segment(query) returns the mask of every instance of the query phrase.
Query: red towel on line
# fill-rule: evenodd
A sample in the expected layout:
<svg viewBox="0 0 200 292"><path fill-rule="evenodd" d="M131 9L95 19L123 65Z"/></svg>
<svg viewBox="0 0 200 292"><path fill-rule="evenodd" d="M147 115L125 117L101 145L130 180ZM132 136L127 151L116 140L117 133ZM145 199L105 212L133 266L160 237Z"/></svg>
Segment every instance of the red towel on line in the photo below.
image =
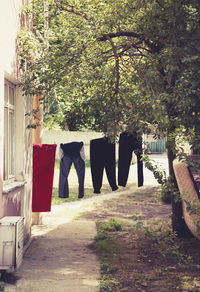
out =
<svg viewBox="0 0 200 292"><path fill-rule="evenodd" d="M33 144L33 178L32 201L32 212L46 212L51 211L52 187L53 189L54 164L55 166L55 155L57 144Z"/></svg>

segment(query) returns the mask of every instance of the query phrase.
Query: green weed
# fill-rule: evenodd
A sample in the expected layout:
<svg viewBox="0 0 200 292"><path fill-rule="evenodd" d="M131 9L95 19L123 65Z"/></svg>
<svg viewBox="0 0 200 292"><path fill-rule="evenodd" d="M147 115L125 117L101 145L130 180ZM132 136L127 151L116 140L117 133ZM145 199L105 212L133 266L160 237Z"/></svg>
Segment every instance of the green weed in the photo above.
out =
<svg viewBox="0 0 200 292"><path fill-rule="evenodd" d="M105 275L101 278L100 283L100 292L111 292L113 291L113 287L114 285L118 285L119 284L115 279L110 276L105 276Z"/></svg>
<svg viewBox="0 0 200 292"><path fill-rule="evenodd" d="M60 168L60 159L55 159L55 167L54 165L55 169L59 170ZM85 161L85 167L88 168L90 167L90 161L91 160L87 159ZM72 168L74 168L74 166L72 163Z"/></svg>
<svg viewBox="0 0 200 292"><path fill-rule="evenodd" d="M103 229L105 231L118 231L122 230L122 222L119 220L114 218L110 218L109 220L102 225L99 226L99 229Z"/></svg>
<svg viewBox="0 0 200 292"><path fill-rule="evenodd" d="M123 230L122 229L122 224L120 221L113 218L110 218L108 221L103 223L99 222L97 224L97 234L95 238L95 248L101 260L101 269L100 288L100 292L106 292L113 291L113 285L119 285L116 281L112 276L113 271L115 270L113 266L109 264L109 258L116 254L118 251L115 238L110 234L110 232Z"/></svg>
<svg viewBox="0 0 200 292"><path fill-rule="evenodd" d="M5 291L5 286L4 282L0 281L0 291L3 291L1 292Z"/></svg>
<svg viewBox="0 0 200 292"><path fill-rule="evenodd" d="M53 187L52 195L52 199L51 204L53 205L57 205L68 202L76 201L80 200L78 197L78 185L76 186L71 186L69 191L70 191L69 197L67 198L59 198L58 195L58 189L57 187ZM85 191L84 197L81 200L88 198L90 198L94 196L93 190L92 186L90 187L85 187L84 191ZM101 190L102 193L105 194L110 192L110 187L104 185Z"/></svg>
<svg viewBox="0 0 200 292"><path fill-rule="evenodd" d="M182 265L186 264L187 266L191 266L192 262L192 258L181 253L179 245L177 243L177 237L176 233L166 229L166 231L163 225L146 226L141 222L137 222L136 227L136 229L140 229L144 233L145 237L151 239L155 246L155 248L160 255L164 258L170 259L177 262L181 265L182 263ZM145 253L144 249L142 252ZM148 251L146 251L147 253L148 255Z"/></svg>
<svg viewBox="0 0 200 292"><path fill-rule="evenodd" d="M54 205L58 205L66 202L70 202L80 200L78 197L78 186L74 186L70 187L70 194L68 198L59 198L58 195L58 188L54 187L52 193L52 200L51 204ZM81 199L87 198L91 198L90 197L94 196L93 190L92 187L90 188L85 188L85 193L84 198Z"/></svg>

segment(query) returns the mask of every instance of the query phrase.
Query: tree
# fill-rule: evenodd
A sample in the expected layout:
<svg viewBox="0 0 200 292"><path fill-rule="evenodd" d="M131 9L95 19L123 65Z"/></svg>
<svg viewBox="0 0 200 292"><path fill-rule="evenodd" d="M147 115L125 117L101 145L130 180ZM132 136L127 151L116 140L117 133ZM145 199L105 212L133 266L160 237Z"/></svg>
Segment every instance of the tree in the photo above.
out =
<svg viewBox="0 0 200 292"><path fill-rule="evenodd" d="M92 115L102 131L115 135L117 131L117 125L119 121L123 121L129 131L135 130L141 133L148 129L148 123L155 125L158 134L165 133L167 137L167 144L170 178L170 182L176 189L177 186L172 163L177 154L176 143L176 136L180 129L184 129L184 135L189 135L194 149L199 143L199 130L200 124L198 107L199 103L199 65L200 61L199 52L199 19L200 4L198 0L187 1L183 0L123 0L115 1L107 0L101 1L83 0L79 1L55 0L33 0L33 31L22 31L20 38L21 56L26 68L24 76L24 93L42 93L47 98L62 87L69 95L68 102L76 100L79 105L88 104L87 117ZM184 224L181 211L181 204L172 194L173 217L172 222L173 228L181 236L184 232ZM24 9L24 13L29 14L31 9ZM95 115L98 107L99 115Z"/></svg>

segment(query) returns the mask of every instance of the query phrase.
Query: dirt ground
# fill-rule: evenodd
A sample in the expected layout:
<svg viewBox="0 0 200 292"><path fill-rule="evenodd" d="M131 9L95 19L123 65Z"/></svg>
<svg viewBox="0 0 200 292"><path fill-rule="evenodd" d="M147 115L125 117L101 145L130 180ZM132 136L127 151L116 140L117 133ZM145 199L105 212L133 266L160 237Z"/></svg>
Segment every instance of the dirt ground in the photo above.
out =
<svg viewBox="0 0 200 292"><path fill-rule="evenodd" d="M90 199L86 199L76 202L68 203L55 207L52 213L45 216L43 225L33 227L33 241L25 254L22 266L18 271L5 277L6 287L6 292L74 292L78 291L83 292L109 291L118 292L126 291L130 292L145 291L151 292L180 291L200 291L200 242L193 238L181 240L174 238L170 232L170 227L171 206L159 200L159 186L148 186L140 188L131 186L119 191L106 194L97 195ZM104 251L98 251L95 238L96 234L96 225L104 224L112 218L122 223L122 230L108 232L109 240L109 248L106 256Z"/></svg>
<svg viewBox="0 0 200 292"><path fill-rule="evenodd" d="M53 206L51 213L43 214L43 225L33 226L32 233L32 241L24 256L23 263L19 270L5 276L1 280L6 284L5 292L93 292L102 291L125 292L138 292L142 291L153 292L175 292L200 291L200 242L194 238L178 239L171 233L171 206L162 202L159 197L160 193L159 187L151 176L146 176L146 182L151 182L151 184L146 183L144 187L138 188L130 182L126 188L104 194L96 195L89 199L85 198L75 202L68 202L58 206ZM122 224L122 229L106 231L106 237L101 240L95 240L98 227L109 221L111 218Z"/></svg>
<svg viewBox="0 0 200 292"><path fill-rule="evenodd" d="M106 200L92 212L85 216L87 219L94 220L100 225L110 221L111 217L118 221L122 222L122 230L112 231L107 231L107 238L99 241L101 247L106 244L106 239L109 246L114 246L113 251L111 247L107 255L106 248L99 252L103 263L108 268L102 270L101 285L101 291L126 291L130 292L139 291L157 292L174 291L200 291L200 241L194 238L180 239L173 234L171 228L171 205L163 203L159 198L160 190L158 186L144 188L138 189L134 192L119 197L114 200Z"/></svg>

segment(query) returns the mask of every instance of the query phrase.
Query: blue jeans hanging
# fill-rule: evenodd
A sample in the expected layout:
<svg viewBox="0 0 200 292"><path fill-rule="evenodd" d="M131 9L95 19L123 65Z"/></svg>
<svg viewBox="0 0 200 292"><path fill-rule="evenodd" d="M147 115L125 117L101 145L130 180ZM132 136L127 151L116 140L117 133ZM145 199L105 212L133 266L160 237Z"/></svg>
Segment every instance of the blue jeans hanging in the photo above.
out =
<svg viewBox="0 0 200 292"><path fill-rule="evenodd" d="M60 161L60 167L59 186L59 197L61 198L65 198L69 197L69 193L68 176L73 162L77 173L79 185L79 188L78 197L81 198L84 196L84 189L85 169L85 161L81 158L80 153L76 155L78 156L70 156L66 154L64 154Z"/></svg>

